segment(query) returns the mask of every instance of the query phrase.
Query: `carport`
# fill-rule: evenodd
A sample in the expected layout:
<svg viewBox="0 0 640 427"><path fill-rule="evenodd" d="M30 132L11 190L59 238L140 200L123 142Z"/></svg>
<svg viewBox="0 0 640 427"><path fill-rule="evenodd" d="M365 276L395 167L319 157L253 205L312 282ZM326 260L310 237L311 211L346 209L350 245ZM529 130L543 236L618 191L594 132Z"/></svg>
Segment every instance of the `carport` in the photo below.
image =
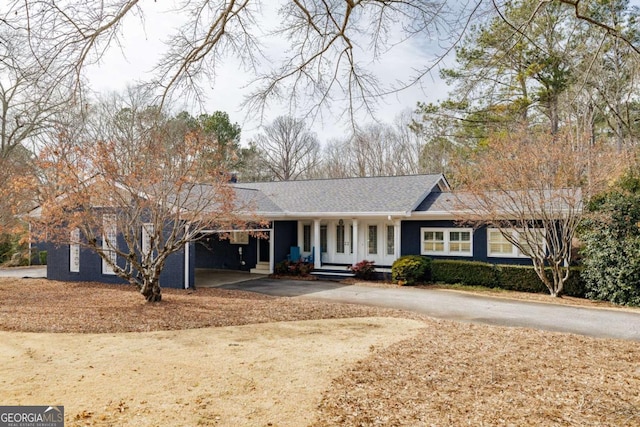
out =
<svg viewBox="0 0 640 427"><path fill-rule="evenodd" d="M190 256L194 257L193 262L196 272L201 269L210 270L227 270L231 272L243 272L263 275L272 273L274 267L273 228L248 228L239 230L203 230L200 237L195 243L195 248ZM263 235L254 235L257 233Z"/></svg>
<svg viewBox="0 0 640 427"><path fill-rule="evenodd" d="M195 288L206 288L238 283L259 278L263 278L267 276L267 274L262 274L243 271L220 269L203 269L199 268L195 270Z"/></svg>

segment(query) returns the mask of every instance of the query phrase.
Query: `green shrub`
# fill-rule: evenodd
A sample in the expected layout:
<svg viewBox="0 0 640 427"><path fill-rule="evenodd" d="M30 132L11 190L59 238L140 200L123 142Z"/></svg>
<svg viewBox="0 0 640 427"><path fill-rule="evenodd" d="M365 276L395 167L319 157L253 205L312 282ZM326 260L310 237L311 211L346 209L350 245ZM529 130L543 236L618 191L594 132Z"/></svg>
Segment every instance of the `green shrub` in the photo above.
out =
<svg viewBox="0 0 640 427"><path fill-rule="evenodd" d="M532 266L514 265L497 265L498 282L497 286L503 289L523 292L538 293L547 293L549 292L545 284L540 279ZM581 280L581 267L572 267L570 273L569 278L565 281L561 295L564 295L584 298L586 292L585 283ZM546 269L546 273L549 280L553 281L550 269Z"/></svg>
<svg viewBox="0 0 640 427"><path fill-rule="evenodd" d="M41 265L47 265L47 251L40 251L38 255L39 257L40 266Z"/></svg>
<svg viewBox="0 0 640 427"><path fill-rule="evenodd" d="M458 283L473 286L495 287L497 284L496 266L486 263L471 261L441 260L432 260L431 265L432 281L453 284Z"/></svg>
<svg viewBox="0 0 640 427"><path fill-rule="evenodd" d="M580 236L583 246L581 253L583 269L581 275L586 285L586 294L589 298L609 301L617 304L640 305L640 233L640 176L631 172L619 181L612 191L593 197L587 205L587 213L581 224Z"/></svg>
<svg viewBox="0 0 640 427"><path fill-rule="evenodd" d="M501 265L496 267L497 277L498 281L496 286L503 289L523 292L538 293L548 293L548 289L540 279L532 266L514 265Z"/></svg>
<svg viewBox="0 0 640 427"><path fill-rule="evenodd" d="M28 253L28 247L23 241L25 236L23 232L16 234L0 234L0 264L4 264L16 266L19 265L29 265L29 259L28 255L24 255Z"/></svg>
<svg viewBox="0 0 640 427"><path fill-rule="evenodd" d="M441 260L432 260L431 266L433 281L451 284L461 284L469 286L497 287L503 289L515 291L537 293L548 293L548 290L536 273L532 266L514 265L495 265L486 263L471 261ZM582 268L572 266L570 275L564 286L561 294L583 298L586 293L586 286L582 278ZM551 274L548 270L547 274L551 279Z"/></svg>
<svg viewBox="0 0 640 427"><path fill-rule="evenodd" d="M585 298L587 292L586 288L586 284L583 277L583 267L571 267L571 271L570 275L568 279L564 284L563 292L561 293L564 295L582 298Z"/></svg>
<svg viewBox="0 0 640 427"><path fill-rule="evenodd" d="M375 270L374 261L363 260L354 265L348 267L348 271L349 270L354 273L355 277L362 280L370 280L374 278L375 274Z"/></svg>
<svg viewBox="0 0 640 427"><path fill-rule="evenodd" d="M10 260L14 250L14 245L10 235L6 235L2 234L4 235L0 235L0 264L6 262Z"/></svg>
<svg viewBox="0 0 640 427"><path fill-rule="evenodd" d="M392 281L397 283L402 282L402 284L411 285L420 282L428 282L431 278L431 259L417 255L408 255L399 258L392 264Z"/></svg>

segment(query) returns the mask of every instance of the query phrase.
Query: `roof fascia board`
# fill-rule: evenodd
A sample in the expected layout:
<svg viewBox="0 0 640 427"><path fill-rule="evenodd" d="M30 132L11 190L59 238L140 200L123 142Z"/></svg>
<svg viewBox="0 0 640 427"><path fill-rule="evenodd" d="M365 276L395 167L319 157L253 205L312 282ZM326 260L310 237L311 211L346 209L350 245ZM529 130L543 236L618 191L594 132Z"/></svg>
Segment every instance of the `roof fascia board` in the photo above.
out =
<svg viewBox="0 0 640 427"><path fill-rule="evenodd" d="M455 211L427 211L413 212L412 217L419 218L421 219L426 217L432 220L432 217L454 219L461 219L465 216L472 215L478 215L470 211L463 211L457 210ZM505 219L516 219L522 215L506 212L501 212L496 215L498 215L500 220ZM562 218L562 214L569 213L573 211L568 209L563 209L555 214L561 217L553 219L558 219ZM534 211L529 219L540 219L540 217L536 216Z"/></svg>
<svg viewBox="0 0 640 427"><path fill-rule="evenodd" d="M309 219L326 218L330 219L351 218L386 218L391 217L395 218L402 217L408 217L412 214L403 211L397 212L258 212L254 212L254 216L257 215L261 217L275 219Z"/></svg>
<svg viewBox="0 0 640 427"><path fill-rule="evenodd" d="M428 190L423 193L419 199L418 199L407 213L407 216L410 216L412 212L416 211L418 207L433 191L436 186L442 190L444 185L447 186L443 188L447 191L451 189L443 174L440 174L438 180Z"/></svg>

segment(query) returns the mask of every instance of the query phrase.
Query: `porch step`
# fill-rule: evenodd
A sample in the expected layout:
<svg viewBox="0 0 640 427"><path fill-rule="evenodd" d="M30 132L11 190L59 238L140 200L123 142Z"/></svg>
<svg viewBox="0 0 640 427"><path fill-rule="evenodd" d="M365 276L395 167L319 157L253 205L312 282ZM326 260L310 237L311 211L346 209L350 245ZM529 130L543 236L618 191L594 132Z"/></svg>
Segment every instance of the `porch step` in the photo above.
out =
<svg viewBox="0 0 640 427"><path fill-rule="evenodd" d="M321 279L330 280L340 280L356 276L353 273L347 270L338 270L320 269L317 270L313 270L310 274L315 276Z"/></svg>
<svg viewBox="0 0 640 427"><path fill-rule="evenodd" d="M250 273L255 274L263 274L267 275L270 274L270 267L268 262L257 262L256 267L250 270Z"/></svg>

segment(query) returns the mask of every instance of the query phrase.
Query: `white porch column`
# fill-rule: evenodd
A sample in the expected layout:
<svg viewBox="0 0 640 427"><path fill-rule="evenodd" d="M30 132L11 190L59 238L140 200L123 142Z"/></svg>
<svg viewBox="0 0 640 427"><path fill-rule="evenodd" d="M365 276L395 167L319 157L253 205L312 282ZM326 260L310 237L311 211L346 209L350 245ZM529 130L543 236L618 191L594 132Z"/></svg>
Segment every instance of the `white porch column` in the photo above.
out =
<svg viewBox="0 0 640 427"><path fill-rule="evenodd" d="M274 239L274 231L273 222L269 231L269 270L270 274L274 273L275 256L274 252L275 248Z"/></svg>
<svg viewBox="0 0 640 427"><path fill-rule="evenodd" d="M352 235L353 249L354 247L353 254L353 259L352 264L354 265L358 263L359 262L359 258L358 251L359 253L358 228L358 221L357 219L353 219L353 231Z"/></svg>
<svg viewBox="0 0 640 427"><path fill-rule="evenodd" d="M394 220L394 258L397 259L401 256L401 228L400 224L401 224L400 220L396 220L395 222Z"/></svg>
<svg viewBox="0 0 640 427"><path fill-rule="evenodd" d="M298 238L297 242L297 246L301 247L301 249L304 249L304 235L303 237L304 230L304 226L302 222L298 220L297 225L297 234Z"/></svg>
<svg viewBox="0 0 640 427"><path fill-rule="evenodd" d="M314 219L314 240L313 244L314 250L314 268L319 269L321 266L321 256L322 256L320 240L321 240L320 235L320 219Z"/></svg>
<svg viewBox="0 0 640 427"><path fill-rule="evenodd" d="M187 240L184 247L184 289L189 289L190 269L190 244ZM185 234L189 234L189 224L185 224Z"/></svg>

